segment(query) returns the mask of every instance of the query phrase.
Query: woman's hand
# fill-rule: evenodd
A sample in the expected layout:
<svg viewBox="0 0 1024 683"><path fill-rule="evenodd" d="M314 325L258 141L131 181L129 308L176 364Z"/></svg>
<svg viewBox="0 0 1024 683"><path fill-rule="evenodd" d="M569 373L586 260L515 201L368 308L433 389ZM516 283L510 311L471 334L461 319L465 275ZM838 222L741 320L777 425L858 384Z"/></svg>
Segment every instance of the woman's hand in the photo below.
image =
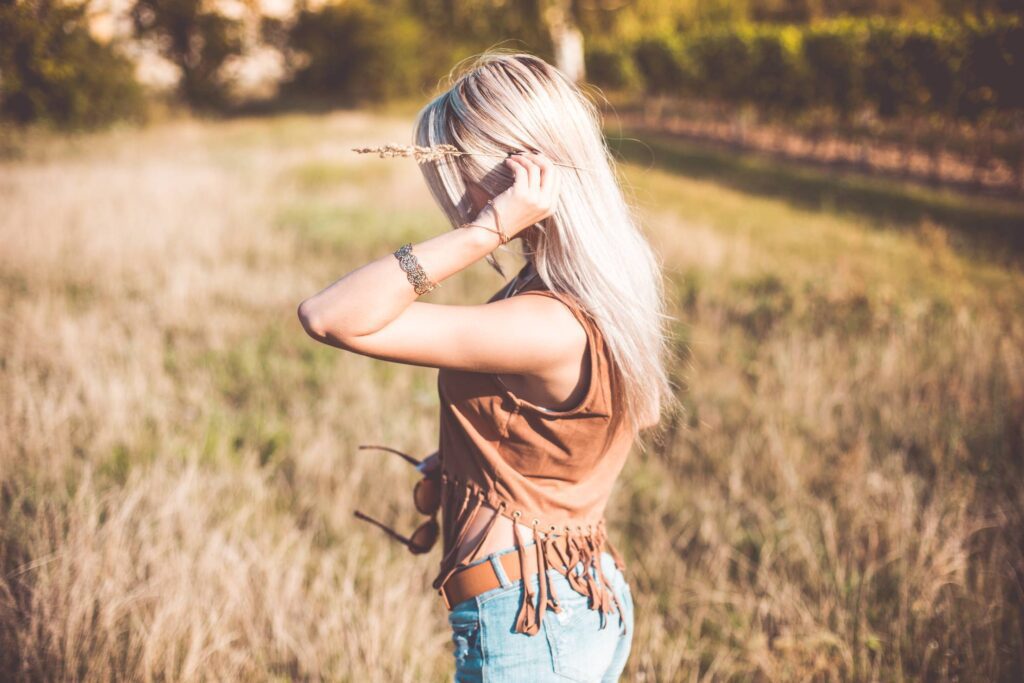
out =
<svg viewBox="0 0 1024 683"><path fill-rule="evenodd" d="M545 156L539 153L521 152L508 157L505 162L514 172L515 177L513 186L493 199L493 208L497 213L502 230L511 238L520 232L553 214L557 201L560 176L554 164ZM481 213L485 215L491 211L490 206Z"/></svg>

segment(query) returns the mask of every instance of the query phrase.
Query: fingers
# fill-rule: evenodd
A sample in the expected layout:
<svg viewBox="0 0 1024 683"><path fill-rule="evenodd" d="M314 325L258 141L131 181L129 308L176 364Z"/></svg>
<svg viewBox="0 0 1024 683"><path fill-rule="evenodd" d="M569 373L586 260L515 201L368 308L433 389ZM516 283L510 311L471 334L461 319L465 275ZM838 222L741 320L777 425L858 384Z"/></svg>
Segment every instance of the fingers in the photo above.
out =
<svg viewBox="0 0 1024 683"><path fill-rule="evenodd" d="M526 157L526 153L515 153L510 159L518 168L522 168L525 173L525 183L524 188L532 192L539 190L540 182L539 169L533 161ZM516 182L519 183L519 176L516 176Z"/></svg>
<svg viewBox="0 0 1024 683"><path fill-rule="evenodd" d="M530 190L544 193L547 188L549 179L557 174L553 172L553 164L550 159L540 153L528 152L520 152L509 158L526 169L528 182L527 186Z"/></svg>
<svg viewBox="0 0 1024 683"><path fill-rule="evenodd" d="M539 153L532 153L527 158L537 165L539 172L539 182L538 186L539 192L545 203L549 205L553 205L557 196L560 175L555 168L555 164L551 159L544 155Z"/></svg>
<svg viewBox="0 0 1024 683"><path fill-rule="evenodd" d="M506 191L506 201L510 210L514 214L517 208L521 214L520 222L528 226L551 215L555 209L561 179L553 161L539 152L518 152L505 159L507 167L513 171L515 177L513 187Z"/></svg>
<svg viewBox="0 0 1024 683"><path fill-rule="evenodd" d="M529 176L530 188L532 191L539 192L540 186L540 167L536 164L535 155L528 153L522 154L522 161L526 164Z"/></svg>
<svg viewBox="0 0 1024 683"><path fill-rule="evenodd" d="M529 183L528 172L526 168L516 156L513 156L506 158L505 162L512 170L514 174L514 184L526 187Z"/></svg>
<svg viewBox="0 0 1024 683"><path fill-rule="evenodd" d="M549 199L553 197L553 189L557 181L558 175L555 171L553 162L546 156L539 154L534 154L532 157L539 168L539 187L542 193Z"/></svg>

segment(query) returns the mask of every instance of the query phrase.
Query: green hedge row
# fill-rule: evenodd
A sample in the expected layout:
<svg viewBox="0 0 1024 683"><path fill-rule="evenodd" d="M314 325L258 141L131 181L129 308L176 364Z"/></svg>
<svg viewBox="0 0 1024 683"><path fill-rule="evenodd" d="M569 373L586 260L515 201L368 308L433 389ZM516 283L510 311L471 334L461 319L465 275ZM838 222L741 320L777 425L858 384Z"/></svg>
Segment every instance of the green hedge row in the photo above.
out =
<svg viewBox="0 0 1024 683"><path fill-rule="evenodd" d="M942 22L917 24L881 19L844 19L805 25L733 24L702 28L679 33L646 36L633 42L590 41L587 58L589 80L603 87L641 89L649 94L678 94L757 105L767 109L791 111L826 106L846 115L869 108L882 117L927 113L974 120L990 111L1024 110L1024 25L1019 18L1011 17L977 22Z"/></svg>

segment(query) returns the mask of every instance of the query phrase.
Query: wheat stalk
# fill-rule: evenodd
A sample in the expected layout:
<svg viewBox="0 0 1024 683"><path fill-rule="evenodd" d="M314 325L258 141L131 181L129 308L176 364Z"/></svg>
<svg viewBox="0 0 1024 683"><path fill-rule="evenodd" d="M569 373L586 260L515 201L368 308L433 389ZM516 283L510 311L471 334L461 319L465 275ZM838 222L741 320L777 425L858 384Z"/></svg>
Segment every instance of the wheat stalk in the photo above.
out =
<svg viewBox="0 0 1024 683"><path fill-rule="evenodd" d="M458 149L452 144L442 144L431 146L399 145L392 142L378 147L363 147L351 148L359 154L376 153L381 158L404 157L413 157L419 164L439 160L448 155L454 156L471 155L499 158L506 158L507 155L476 152L465 152ZM557 162L552 162L556 165L580 170L587 170L574 165Z"/></svg>

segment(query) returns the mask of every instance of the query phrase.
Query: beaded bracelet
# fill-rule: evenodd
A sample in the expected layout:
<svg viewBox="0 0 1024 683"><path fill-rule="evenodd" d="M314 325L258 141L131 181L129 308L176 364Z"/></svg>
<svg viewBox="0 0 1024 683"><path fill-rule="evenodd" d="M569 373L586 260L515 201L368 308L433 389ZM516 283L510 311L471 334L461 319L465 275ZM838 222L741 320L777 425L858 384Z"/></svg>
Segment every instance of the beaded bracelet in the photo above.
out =
<svg viewBox="0 0 1024 683"><path fill-rule="evenodd" d="M396 250L393 254L398 260L402 268L406 273L408 281L413 285L417 296L431 291L441 285L431 281L419 263L416 257L412 252L412 243L406 243Z"/></svg>

